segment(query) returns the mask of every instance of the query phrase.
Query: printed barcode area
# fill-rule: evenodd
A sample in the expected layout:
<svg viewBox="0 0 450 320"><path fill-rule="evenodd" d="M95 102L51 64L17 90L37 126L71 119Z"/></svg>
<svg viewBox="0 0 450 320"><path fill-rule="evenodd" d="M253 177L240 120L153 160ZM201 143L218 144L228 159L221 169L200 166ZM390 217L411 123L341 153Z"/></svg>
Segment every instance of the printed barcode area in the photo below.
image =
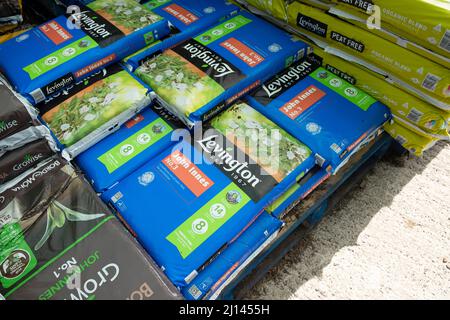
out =
<svg viewBox="0 0 450 320"><path fill-rule="evenodd" d="M46 98L44 94L41 89L38 89L32 92L31 93L32 98L34 99L35 103L39 103L45 100Z"/></svg>
<svg viewBox="0 0 450 320"><path fill-rule="evenodd" d="M117 203L123 196L123 195L120 191L116 193L112 198L113 203Z"/></svg>
<svg viewBox="0 0 450 320"><path fill-rule="evenodd" d="M397 135L396 139L402 146L406 144L407 143L407 139L400 135Z"/></svg>
<svg viewBox="0 0 450 320"><path fill-rule="evenodd" d="M192 296L193 298L197 300L201 295L201 293L197 286L196 285L192 285L189 290L189 292Z"/></svg>
<svg viewBox="0 0 450 320"><path fill-rule="evenodd" d="M437 85L441 78L437 77L437 76L430 73L428 73L425 79L422 84L422 88L423 87L428 90L433 91L435 91Z"/></svg>
<svg viewBox="0 0 450 320"><path fill-rule="evenodd" d="M340 154L342 150L336 143L335 143L331 145L331 148L335 153Z"/></svg>
<svg viewBox="0 0 450 320"><path fill-rule="evenodd" d="M407 116L407 119L414 123L418 123L423 115L423 113L416 109L412 109Z"/></svg>
<svg viewBox="0 0 450 320"><path fill-rule="evenodd" d="M449 52L450 52L450 30L446 30L446 32L441 40L440 44L439 45L441 48Z"/></svg>

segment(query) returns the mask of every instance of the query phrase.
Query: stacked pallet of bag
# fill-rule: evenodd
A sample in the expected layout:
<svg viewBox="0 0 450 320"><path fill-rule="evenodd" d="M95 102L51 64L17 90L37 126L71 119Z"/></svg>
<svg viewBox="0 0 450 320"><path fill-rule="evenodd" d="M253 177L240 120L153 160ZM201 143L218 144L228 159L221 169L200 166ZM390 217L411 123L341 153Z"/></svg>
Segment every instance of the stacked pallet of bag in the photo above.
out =
<svg viewBox="0 0 450 320"><path fill-rule="evenodd" d="M303 59L310 47L296 37L243 10L227 20L220 22L154 56L154 47L146 49L149 56L139 60L135 74L153 89L157 102L189 127L206 129L191 140L184 140L160 152L155 142L152 159L142 162L143 153L136 154L125 163L118 146L128 146L128 150L139 149L133 140L143 128L138 124L135 129L124 128L79 157L80 165L96 182L116 179L105 170L98 170L107 161L113 170L120 164L122 172L141 163L134 171L130 171L117 183L103 191L102 196L123 218L173 282L188 299L215 298L239 270L269 241L280 226L281 205L271 210L271 204L282 195L283 206L291 200L291 195L300 197L313 189L330 175L337 172L360 147L378 135L381 127L391 116L388 107L324 69ZM158 129L172 130L173 126L159 125ZM329 87L328 82L342 84L339 88ZM142 204L142 199L151 204L152 210ZM303 186L304 177L311 178ZM333 121L340 115L340 121Z"/></svg>
<svg viewBox="0 0 450 320"><path fill-rule="evenodd" d="M11 299L59 299L122 298L138 292L141 298L178 298L181 293L188 299L216 298L237 273L274 239L283 225L282 217L288 207L308 194L329 177L342 169L359 150L380 135L392 115L384 104L346 80L340 78L312 55L310 44L256 16L222 0L203 2L192 0L150 0L141 5L133 0L64 1L77 4L82 11L59 16L0 45L0 68L12 87L6 86L8 94L23 104L21 113L13 111L6 115L0 133L18 129L1 141L0 155L5 152L0 168L29 168L35 161L46 158L38 141L49 144L49 158L17 178L1 175L6 179L14 179L1 192L13 195L2 212L15 218L0 226L0 234L9 246L0 252L0 260L9 274L0 275L0 293ZM134 270L148 280L136 289L137 283L120 281L115 284L123 290L110 290L107 284L95 292L88 287L73 291L55 291L47 273L27 277L48 260L47 249L55 247L50 258L63 258L73 244L82 246L81 253L73 258L84 267L73 272L111 274L122 268L121 280ZM110 215L105 202L152 257L140 256L141 250ZM289 15L283 2L273 1L266 9L287 22ZM19 210L14 204L28 195L40 203L33 212L27 204ZM66 160L74 161L94 187L93 191ZM114 252L116 245L125 253L109 264L102 265ZM57 148L65 158L51 156ZM127 259L134 262L119 269ZM82 236L87 232L93 235L87 240ZM63 284L71 279L69 274L64 276ZM21 268L9 267L16 261ZM20 282L7 280L14 275Z"/></svg>
<svg viewBox="0 0 450 320"><path fill-rule="evenodd" d="M99 0L89 2L84 11L57 17L8 40L0 45L2 79L0 83L0 93L2 104L0 127L0 193L3 200L0 209L0 298L15 299L142 299L179 298L180 294L113 215L86 181L67 161L101 140L150 104L149 88L117 62L169 33L171 28L166 20L132 0ZM95 279L82 283L82 287L65 290L64 284L81 273L86 280L96 276L114 277L107 285L99 280L94 289L89 286ZM58 280L53 275L42 271L44 265L61 264L68 261L67 252L71 255L72 268ZM52 1L34 1L30 6L52 8ZM33 14L36 21L44 17L38 14ZM66 159L55 153L59 149ZM76 252L69 251L76 246Z"/></svg>
<svg viewBox="0 0 450 320"><path fill-rule="evenodd" d="M135 242L92 189L81 174L57 153L58 149L49 129L38 120L38 110L12 89L4 79L0 78L0 100L2 104L0 117L0 299L29 300L70 299L74 300L101 299L180 299L180 293L164 277L162 272ZM64 285L80 274L84 277L77 288ZM67 263L57 278L51 270Z"/></svg>

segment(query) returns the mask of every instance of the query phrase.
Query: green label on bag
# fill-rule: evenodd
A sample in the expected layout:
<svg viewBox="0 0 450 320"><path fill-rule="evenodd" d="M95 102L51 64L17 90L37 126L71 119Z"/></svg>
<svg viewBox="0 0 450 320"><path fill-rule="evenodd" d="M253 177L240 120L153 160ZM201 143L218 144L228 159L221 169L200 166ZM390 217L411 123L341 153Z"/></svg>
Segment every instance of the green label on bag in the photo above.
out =
<svg viewBox="0 0 450 320"><path fill-rule="evenodd" d="M163 119L159 118L154 121L105 153L97 159L103 164L104 164L110 174L112 173L153 145L164 137L171 133L173 130Z"/></svg>
<svg viewBox="0 0 450 320"><path fill-rule="evenodd" d="M195 40L206 46L207 45L217 40L246 25L253 21L243 16L240 15L228 20L221 24L209 30L195 38Z"/></svg>
<svg viewBox="0 0 450 320"><path fill-rule="evenodd" d="M29 65L23 69L26 73L27 72L32 80L42 75L67 62L89 50L97 47L98 45L91 37L87 36L82 38L39 60Z"/></svg>
<svg viewBox="0 0 450 320"><path fill-rule="evenodd" d="M238 187L233 182L219 193L169 235L165 238L176 247L184 259L188 256L211 236L249 202L250 198Z"/></svg>
<svg viewBox="0 0 450 320"><path fill-rule="evenodd" d="M154 31L150 32L149 32L144 35L144 39L145 43L147 46L155 42L155 38L153 32Z"/></svg>
<svg viewBox="0 0 450 320"><path fill-rule="evenodd" d="M2 227L0 233L0 282L3 288L9 288L29 273L36 266L37 261L31 249L26 242L23 236L23 232L18 222L13 224L9 224Z"/></svg>
<svg viewBox="0 0 450 320"><path fill-rule="evenodd" d="M361 90L356 88L342 79L336 76L330 72L322 68L318 68L317 70L313 72L310 76L332 90L356 105L365 111L378 100L375 99Z"/></svg>

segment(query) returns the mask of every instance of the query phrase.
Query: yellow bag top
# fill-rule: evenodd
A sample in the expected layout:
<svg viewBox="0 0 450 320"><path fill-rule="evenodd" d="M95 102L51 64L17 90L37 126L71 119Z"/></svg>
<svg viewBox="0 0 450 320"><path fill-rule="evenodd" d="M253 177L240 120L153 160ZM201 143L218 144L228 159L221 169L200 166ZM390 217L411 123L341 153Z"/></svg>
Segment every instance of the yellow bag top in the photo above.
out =
<svg viewBox="0 0 450 320"><path fill-rule="evenodd" d="M246 0L240 2L245 2L254 7L268 13L274 17L284 21L288 21L287 20L286 1L282 0Z"/></svg>
<svg viewBox="0 0 450 320"><path fill-rule="evenodd" d="M330 46L351 54L373 65L405 83L420 92L441 101L446 105L450 106L450 71L444 67L408 50L369 32L332 16L318 9L295 2L288 6L289 23L304 35L324 41Z"/></svg>
<svg viewBox="0 0 450 320"><path fill-rule="evenodd" d="M412 41L423 45L427 48L444 56L450 59L450 1L446 0L416 0L412 1L388 0L331 0L342 6L348 11L355 10L366 13L368 8L372 12L373 6L378 6L380 17L383 24L388 24L398 30L399 34Z"/></svg>
<svg viewBox="0 0 450 320"><path fill-rule="evenodd" d="M434 146L438 139L427 138L417 134L402 125L394 120L384 125L384 128L388 134L389 134L397 141L406 149L413 154L417 156L422 156L425 151Z"/></svg>
<svg viewBox="0 0 450 320"><path fill-rule="evenodd" d="M373 28L373 21L368 18L367 14L349 8L343 5L338 5L334 6L331 6L327 9L329 13L333 14L367 31L377 35L389 41L416 53L449 69L450 67L450 59L441 53L433 51L427 47L426 43L423 41L406 34L403 31L392 26L380 19L380 28Z"/></svg>

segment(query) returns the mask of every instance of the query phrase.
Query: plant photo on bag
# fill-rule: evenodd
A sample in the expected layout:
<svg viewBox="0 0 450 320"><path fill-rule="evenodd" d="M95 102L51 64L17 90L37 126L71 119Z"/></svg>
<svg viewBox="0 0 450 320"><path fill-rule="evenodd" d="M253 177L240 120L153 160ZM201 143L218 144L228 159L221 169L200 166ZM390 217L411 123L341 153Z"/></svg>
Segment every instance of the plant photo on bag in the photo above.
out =
<svg viewBox="0 0 450 320"><path fill-rule="evenodd" d="M153 88L158 95L167 102L172 105L184 115L188 115L197 110L224 92L223 88L202 71L174 52L169 50L157 57L144 63L141 67L136 70L136 75Z"/></svg>
<svg viewBox="0 0 450 320"><path fill-rule="evenodd" d="M256 163L262 167L279 182L287 176L311 155L311 150L267 118L245 103L241 101L230 108L230 109L213 119L211 123L212 127L219 131L231 141L237 144L240 149L251 157Z"/></svg>
<svg viewBox="0 0 450 320"><path fill-rule="evenodd" d="M126 35L136 31L161 20L162 18L139 4L133 0L97 0L87 6L112 23Z"/></svg>
<svg viewBox="0 0 450 320"><path fill-rule="evenodd" d="M146 95L147 90L124 70L107 78L97 82L78 93L44 114L43 118L61 143L67 146L71 146L107 122L140 102Z"/></svg>

